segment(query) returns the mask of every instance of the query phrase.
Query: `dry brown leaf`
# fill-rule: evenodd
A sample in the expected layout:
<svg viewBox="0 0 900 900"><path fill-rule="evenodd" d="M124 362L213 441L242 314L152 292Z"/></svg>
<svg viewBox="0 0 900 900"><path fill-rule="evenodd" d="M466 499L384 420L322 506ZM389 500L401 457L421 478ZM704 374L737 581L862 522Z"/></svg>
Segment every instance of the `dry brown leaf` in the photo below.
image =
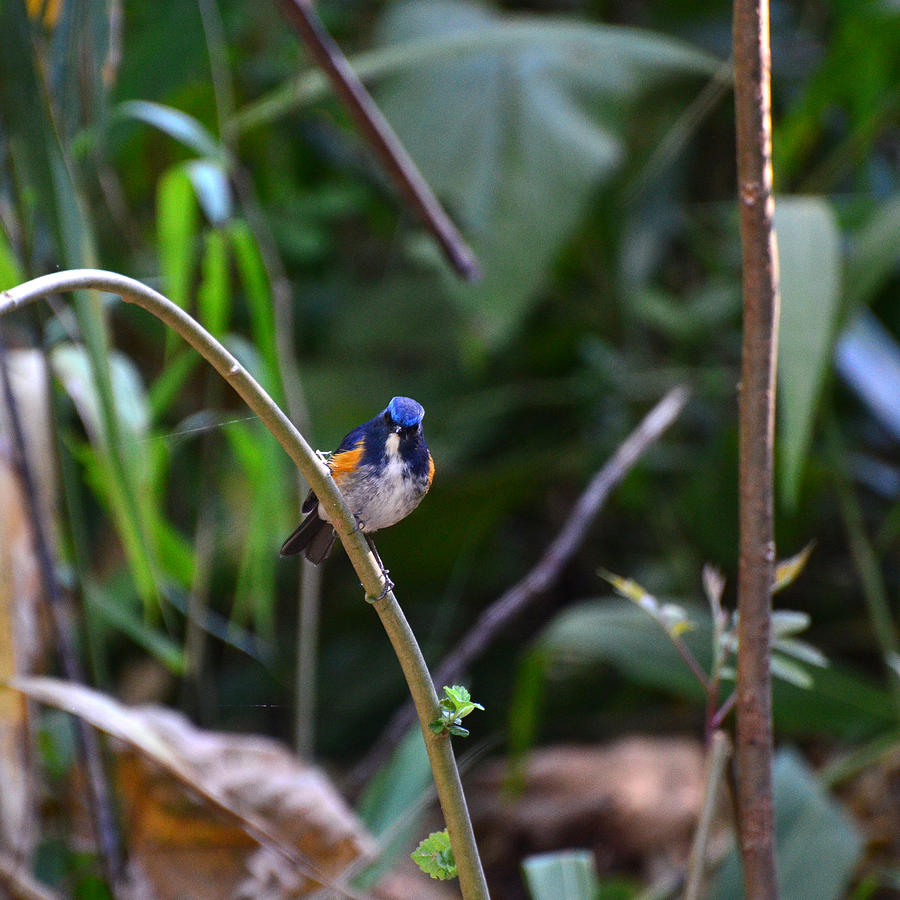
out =
<svg viewBox="0 0 900 900"><path fill-rule="evenodd" d="M7 367L28 454L28 463L35 486L42 523L48 534L52 536L55 523L55 512L57 505L57 471L55 451L55 433L52 420L48 374L45 357L41 351L29 349L9 350L6 355ZM0 390L0 442L12 446L9 415L4 398L4 392Z"/></svg>
<svg viewBox="0 0 900 900"><path fill-rule="evenodd" d="M257 900L303 897L323 885L336 886L350 864L375 852L375 844L322 771L303 762L278 743L267 738L203 731L192 726L180 713L157 707L127 707L93 689L48 678L19 678L12 685L37 700L69 711L130 745L119 756L119 775L130 853L161 898L193 898L251 897Z"/></svg>
<svg viewBox="0 0 900 900"><path fill-rule="evenodd" d="M12 677L34 671L40 665L43 654L43 643L39 616L41 593L38 563L35 557L32 527L25 496L12 460L12 441L4 392L0 391L0 686ZM28 858L36 838L36 779L29 761L29 724L26 704L20 695L4 686L0 688L0 846L20 861ZM26 443L29 465L36 482L40 481L38 499L47 523L53 501L55 483L52 453L52 436L47 405L46 371L42 356L36 351L19 350L7 353L6 361Z"/></svg>
<svg viewBox="0 0 900 900"><path fill-rule="evenodd" d="M900 864L900 804L896 801L900 790L900 751L895 747L841 785L840 791L841 797L862 829L866 840L867 870L886 870L897 869Z"/></svg>
<svg viewBox="0 0 900 900"><path fill-rule="evenodd" d="M27 647L27 636L20 648L19 637L28 618L23 613L37 601L34 595L36 567L28 546L30 536L21 492L7 460L0 459L0 785L0 845L21 861L27 858L35 835L34 804L34 780L28 764L28 727L27 708L23 697L3 685L11 678L26 671L22 656Z"/></svg>
<svg viewBox="0 0 900 900"><path fill-rule="evenodd" d="M322 771L301 761L276 741L262 737L206 732L194 728L178 713L159 707L140 708L145 722L197 771L203 772L209 787L256 811L282 839L292 844L323 873L336 880L344 870L362 856L374 853L375 845ZM198 855L196 862L211 870L219 884L229 889L191 895L217 897L228 895L257 899L305 896L312 888L311 881L280 855L247 842L246 835L232 823L221 822L197 804L190 807L171 781L166 786L142 761L131 756L131 778L121 780L155 790L155 800L148 804L149 790L132 791L141 831L137 844L130 841L133 851L140 847L146 870L165 862L172 852ZM191 864L183 871L194 872L197 866ZM142 770L142 779L134 769Z"/></svg>
<svg viewBox="0 0 900 900"><path fill-rule="evenodd" d="M644 876L674 863L680 866L686 858L703 796L703 753L699 742L674 738L661 739L633 737L605 746L557 746L534 750L525 763L522 792L511 798L505 789L509 770L504 762L488 764L466 781L466 789L486 868L492 873L492 883L518 882L519 874L508 864L532 853L576 847L593 849L601 870L639 870Z"/></svg>

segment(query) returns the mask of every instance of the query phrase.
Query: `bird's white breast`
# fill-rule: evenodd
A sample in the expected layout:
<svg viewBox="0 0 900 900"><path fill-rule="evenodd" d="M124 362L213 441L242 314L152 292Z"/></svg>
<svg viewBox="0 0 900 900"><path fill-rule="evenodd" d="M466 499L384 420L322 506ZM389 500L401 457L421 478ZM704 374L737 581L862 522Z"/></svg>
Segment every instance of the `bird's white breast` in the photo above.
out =
<svg viewBox="0 0 900 900"><path fill-rule="evenodd" d="M362 466L351 476L345 476L341 482L341 490L349 506L361 524L364 532L372 532L389 527L407 516L418 506L428 489L427 481L413 477L399 452L400 435L393 433L386 438L384 467L380 470L375 466ZM320 506L320 516L324 516Z"/></svg>

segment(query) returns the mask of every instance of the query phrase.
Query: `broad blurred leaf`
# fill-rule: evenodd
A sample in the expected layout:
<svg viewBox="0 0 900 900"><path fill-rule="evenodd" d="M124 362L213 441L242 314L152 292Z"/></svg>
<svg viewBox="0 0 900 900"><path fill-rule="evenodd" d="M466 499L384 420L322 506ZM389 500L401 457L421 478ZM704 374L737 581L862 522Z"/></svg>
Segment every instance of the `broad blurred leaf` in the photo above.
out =
<svg viewBox="0 0 900 900"><path fill-rule="evenodd" d="M526 885L532 900L594 900L598 889L598 883L594 869L593 854L587 850L565 850L532 856L525 859L522 864Z"/></svg>
<svg viewBox="0 0 900 900"><path fill-rule="evenodd" d="M377 861L363 876L361 887L369 887L394 865L399 854L408 848L414 831L423 818L427 803L433 795L433 780L421 731L416 725L409 730L387 763L369 782L357 808L357 813L363 822L379 841L381 848Z"/></svg>
<svg viewBox="0 0 900 900"><path fill-rule="evenodd" d="M163 292L174 302L183 308L188 308L197 249L195 245L198 229L197 202L193 186L187 170L184 166L178 165L171 168L160 178L157 190L157 233L159 249L160 266L163 277Z"/></svg>
<svg viewBox="0 0 900 900"><path fill-rule="evenodd" d="M857 827L836 801L823 788L819 780L797 753L783 750L777 755L774 770L775 808L780 895L791 900L832 900L843 896L861 856L863 843ZM737 853L732 852L720 871L710 895L718 900L738 900L744 896Z"/></svg>
<svg viewBox="0 0 900 900"><path fill-rule="evenodd" d="M157 707L127 707L109 696L82 685L51 678L17 678L11 686L34 700L70 712L128 744L151 764L119 754L121 800L131 814L124 818L133 825L128 847L143 859L142 866L153 878L151 896L196 896L197 872L203 872L205 888L215 879L212 896L266 896L275 876L280 884L290 883L295 896L307 895L340 877L348 866L371 855L374 844L324 773L300 760L278 743L256 735L240 735L198 730L177 712ZM254 841L234 829L235 824L248 833Z"/></svg>
<svg viewBox="0 0 900 900"><path fill-rule="evenodd" d="M17 259L2 229L0 229L0 290L5 290L18 284L26 279Z"/></svg>
<svg viewBox="0 0 900 900"><path fill-rule="evenodd" d="M410 809L417 803L421 803L424 795L430 791L432 783L429 764L421 731L417 726L410 730L394 752L386 766L381 769L368 784L358 806L358 812L362 819L375 836L382 838L401 823L412 828L416 822L408 820Z"/></svg>
<svg viewBox="0 0 900 900"><path fill-rule="evenodd" d="M183 649L165 633L149 623L141 611L134 609L122 595L122 591L116 592L108 590L102 585L92 579L86 579L83 584L85 597L89 612L99 616L115 629L127 635L137 644L175 673L181 674L186 670Z"/></svg>
<svg viewBox="0 0 900 900"><path fill-rule="evenodd" d="M239 220L231 223L227 230L239 276L245 291L254 344L265 365L256 374L257 379L277 400L280 395L279 376L280 369L277 356L272 292L264 262L256 241L249 227L245 222Z"/></svg>
<svg viewBox="0 0 900 900"><path fill-rule="evenodd" d="M837 343L835 357L835 365L842 378L856 393L872 414L896 439L900 441L900 405L896 402L900 394L900 346L894 338L871 313L864 311L845 329Z"/></svg>
<svg viewBox="0 0 900 900"><path fill-rule="evenodd" d="M826 668L819 668L815 671L813 683L809 689L798 687L777 679L773 685L773 703L776 719L776 726L782 734L835 736L842 735L852 739L870 735L886 726L891 726L897 723L896 708L889 692L855 672L833 665Z"/></svg>
<svg viewBox="0 0 900 900"><path fill-rule="evenodd" d="M654 618L636 606L616 600L598 600L571 608L555 618L538 640L538 649L550 655L551 665L582 665L611 664L640 683L700 700L704 694L669 638ZM698 628L684 637L702 666L707 666L710 656L708 618L698 609L691 614L699 624Z"/></svg>
<svg viewBox="0 0 900 900"><path fill-rule="evenodd" d="M283 511L284 486L286 482L285 457L277 442L256 420L248 423L229 424L223 430L248 482L248 489L245 495L246 508L240 511L239 521L245 530L236 587L233 617L240 623L251 619L267 638L274 633L275 567L272 554L280 523L273 516L273 510Z"/></svg>
<svg viewBox="0 0 900 900"><path fill-rule="evenodd" d="M151 539L156 512L152 497L147 490L148 470L140 442L147 437L149 425L149 407L141 380L133 364L124 354L110 353L108 363L109 385L113 403L108 407L92 373L91 358L86 348L64 344L52 349L51 358L54 373L72 399L91 442L93 453L82 454L82 461L87 467L87 479L112 513L140 594L145 601L156 600L159 595Z"/></svg>
<svg viewBox="0 0 900 900"><path fill-rule="evenodd" d="M213 230L206 235L205 250L201 264L201 279L197 294L198 317L202 325L215 337L221 338L228 326L231 311L228 250L225 236L219 230ZM191 349L192 355L198 355Z"/></svg>
<svg viewBox="0 0 900 900"><path fill-rule="evenodd" d="M824 199L816 197L778 197L775 208L781 292L781 313L778 360L778 434L780 487L783 500L792 510L796 505L803 469L809 448L817 405L832 349L841 293L840 236L831 207Z"/></svg>
<svg viewBox="0 0 900 900"><path fill-rule="evenodd" d="M514 327L541 285L548 265L600 184L614 173L626 154L623 126L632 103L654 86L683 76L711 74L717 62L693 47L659 35L628 28L602 27L549 18L501 17L483 7L455 0L417 0L389 5L379 31L383 41L395 45L395 71L379 83L377 92L382 108L432 187L445 201L475 248L484 269L484 280L474 287L448 280L447 289L468 310L485 338L497 339Z"/></svg>
<svg viewBox="0 0 900 900"><path fill-rule="evenodd" d="M51 356L54 372L74 402L86 430L95 444L104 445L109 441L98 392L90 377L90 362L83 348L75 345L59 345L53 349ZM134 440L146 437L150 423L149 408L141 379L132 361L122 353L113 352L109 358L116 412L122 431L122 437L131 445Z"/></svg>
<svg viewBox="0 0 900 900"><path fill-rule="evenodd" d="M222 157L222 148L216 139L199 121L180 110L158 103L140 100L123 102L117 108L118 115L144 122L158 129L203 156Z"/></svg>
<svg viewBox="0 0 900 900"><path fill-rule="evenodd" d="M703 692L664 632L652 618L632 604L616 600L595 600L569 608L553 620L537 641L537 648L548 655L551 668L561 677L569 666L611 665L639 684L699 702L703 697ZM894 706L889 693L862 677L836 666L816 670L812 687L807 690L777 679L773 687L775 722L781 733L843 735L854 737L873 733L898 721ZM708 611L688 607L695 629L682 636L700 663L707 670L710 660L711 629Z"/></svg>
<svg viewBox="0 0 900 900"><path fill-rule="evenodd" d="M232 214L232 202L230 182L225 168L218 159L199 159L186 162L185 167L201 207L211 225L219 227L225 224Z"/></svg>

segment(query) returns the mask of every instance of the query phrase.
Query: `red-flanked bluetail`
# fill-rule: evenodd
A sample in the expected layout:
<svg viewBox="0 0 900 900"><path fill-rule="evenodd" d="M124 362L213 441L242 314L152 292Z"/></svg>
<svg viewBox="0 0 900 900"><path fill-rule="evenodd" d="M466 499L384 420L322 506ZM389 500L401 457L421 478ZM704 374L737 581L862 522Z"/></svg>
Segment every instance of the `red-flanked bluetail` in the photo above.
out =
<svg viewBox="0 0 900 900"><path fill-rule="evenodd" d="M412 398L394 397L380 414L349 432L326 462L361 531L368 534L390 526L408 516L419 504L431 486L434 472L434 463L426 443L422 427L424 408ZM312 563L319 564L327 557L335 540L336 534L315 494L311 490L301 507L306 517L284 543L280 551L282 556L302 553Z"/></svg>

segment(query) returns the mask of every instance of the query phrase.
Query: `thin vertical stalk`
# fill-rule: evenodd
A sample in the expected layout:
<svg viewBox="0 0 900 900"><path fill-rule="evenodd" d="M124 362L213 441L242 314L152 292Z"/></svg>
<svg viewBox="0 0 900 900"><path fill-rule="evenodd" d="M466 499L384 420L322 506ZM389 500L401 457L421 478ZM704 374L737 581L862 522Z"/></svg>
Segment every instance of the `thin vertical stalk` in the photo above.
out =
<svg viewBox="0 0 900 900"><path fill-rule="evenodd" d="M299 608L297 634L297 660L295 690L294 729L294 747L299 756L309 759L315 754L317 695L318 647L319 635L321 570L304 559L300 568Z"/></svg>
<svg viewBox="0 0 900 900"><path fill-rule="evenodd" d="M731 743L725 731L716 730L708 744L704 780L704 798L697 827L692 845L688 864L687 879L683 900L696 900L700 895L704 874L708 844L722 786L731 750Z"/></svg>
<svg viewBox="0 0 900 900"><path fill-rule="evenodd" d="M739 572L739 632L736 754L738 769L739 828L746 896L752 900L769 900L778 896L775 853L772 766L773 744L770 660L771 650L771 600L775 552L773 532L773 456L775 377L779 301L772 182L769 21L767 0L735 0L733 29L738 185L743 261L744 326L740 399L739 484L740 555Z"/></svg>

